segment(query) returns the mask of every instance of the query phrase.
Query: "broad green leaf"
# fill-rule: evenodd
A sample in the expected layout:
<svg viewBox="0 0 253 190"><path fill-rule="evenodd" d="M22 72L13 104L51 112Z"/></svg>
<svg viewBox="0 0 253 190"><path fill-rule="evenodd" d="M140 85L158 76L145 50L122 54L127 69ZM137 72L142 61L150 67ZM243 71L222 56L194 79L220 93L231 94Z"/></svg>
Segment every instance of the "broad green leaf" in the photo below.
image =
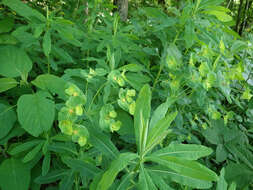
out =
<svg viewBox="0 0 253 190"><path fill-rule="evenodd" d="M152 152L152 156L170 156L183 158L187 160L196 160L202 157L204 157L209 155L212 153L212 149L201 145L189 144L170 144L170 145L153 153Z"/></svg>
<svg viewBox="0 0 253 190"><path fill-rule="evenodd" d="M13 127L15 122L17 121L16 115L11 106L3 102L0 102L0 139L1 139L7 135Z"/></svg>
<svg viewBox="0 0 253 190"><path fill-rule="evenodd" d="M51 159L51 155L48 151L44 157L42 164L42 176L44 176L49 172Z"/></svg>
<svg viewBox="0 0 253 190"><path fill-rule="evenodd" d="M18 119L21 125L27 132L36 137L40 135L43 132L45 132L49 130L52 126L54 120L55 112L55 106L54 102L37 93L38 94L28 95L22 95L19 99L17 105L17 107Z"/></svg>
<svg viewBox="0 0 253 190"><path fill-rule="evenodd" d="M65 176L70 172L67 170L63 170L63 169L61 170L55 170L51 172L50 171L47 175L43 176L40 176L35 179L35 183L42 184L47 184L55 182L60 179L64 178L64 176Z"/></svg>
<svg viewBox="0 0 253 190"><path fill-rule="evenodd" d="M51 35L50 31L46 31L44 36L43 39L43 45L42 43L44 54L47 56L45 57L49 57L49 55L51 51Z"/></svg>
<svg viewBox="0 0 253 190"><path fill-rule="evenodd" d="M11 31L14 25L14 19L9 17L6 17L6 15L4 19L0 21L0 33L6 33Z"/></svg>
<svg viewBox="0 0 253 190"><path fill-rule="evenodd" d="M165 167L167 167L173 170L179 174L185 176L187 176L194 179L206 181L208 182L215 181L217 180L217 176L214 172L202 165L195 161L188 160L181 158L166 156L150 156L146 158L146 160L155 162Z"/></svg>
<svg viewBox="0 0 253 190"><path fill-rule="evenodd" d="M135 132L136 142L138 149L139 153L144 151L145 149L147 139L148 131L148 125L151 109L151 91L149 85L144 85L139 93L136 103L136 106L134 116L134 124Z"/></svg>
<svg viewBox="0 0 253 190"><path fill-rule="evenodd" d="M126 167L129 163L131 161L137 158L138 157L136 154L130 153L123 153L119 155L119 156L116 160L112 161L112 162L109 168L103 175L97 187L97 190L107 190L111 186L115 179L118 173Z"/></svg>
<svg viewBox="0 0 253 190"><path fill-rule="evenodd" d="M24 17L29 20L34 21L35 19L40 21L45 22L46 20L46 19L41 13L30 7L26 5L26 4L19 0L3 0L2 3L10 8L18 14Z"/></svg>
<svg viewBox="0 0 253 190"><path fill-rule="evenodd" d="M35 157L40 151L43 145L43 143L38 144L36 147L35 147L29 152L25 155L22 161L25 163L29 162L30 161L34 158L35 158Z"/></svg>
<svg viewBox="0 0 253 190"><path fill-rule="evenodd" d="M13 78L0 78L0 93L8 90L17 86L18 82Z"/></svg>
<svg viewBox="0 0 253 190"><path fill-rule="evenodd" d="M208 189L212 186L212 182L210 181L208 181L202 180L193 176L186 175L183 173L176 172L166 167L162 166L155 166L148 169L148 170L151 174L154 174L161 178L165 179L167 181L173 181L183 185L186 185L190 187L201 189ZM152 176L154 175L150 175Z"/></svg>
<svg viewBox="0 0 253 190"><path fill-rule="evenodd" d="M163 140L169 131L168 132L168 128L172 121L176 118L177 114L177 110L176 112L170 114L156 123L156 125L150 130L148 134L146 147L144 151L145 151L145 153L149 152L151 149Z"/></svg>
<svg viewBox="0 0 253 190"><path fill-rule="evenodd" d="M27 190L29 189L30 179L30 169L24 164L19 160L12 158L11 158L3 161L0 166L0 184L1 190Z"/></svg>
<svg viewBox="0 0 253 190"><path fill-rule="evenodd" d="M32 84L44 90L48 90L52 93L54 93L58 94L60 98L65 99L66 99L65 91L66 83L63 79L58 77L54 75L48 74L41 74L43 75L39 75L36 79L32 81Z"/></svg>
<svg viewBox="0 0 253 190"><path fill-rule="evenodd" d="M30 141L29 141L16 146L8 152L11 155L15 155L28 150L37 145L41 143L42 142L44 141L42 140L35 139Z"/></svg>
<svg viewBox="0 0 253 190"><path fill-rule="evenodd" d="M216 190L227 190L228 185L224 177L225 175L225 170L223 167L220 173L219 180L218 178Z"/></svg>
<svg viewBox="0 0 253 190"><path fill-rule="evenodd" d="M157 189L152 179L149 174L144 167L141 167L139 176L138 187L139 190L157 190Z"/></svg>
<svg viewBox="0 0 253 190"><path fill-rule="evenodd" d="M1 46L0 49L0 63L1 61L0 68L0 75L2 75L6 77L14 77L23 76L25 79L28 73L32 68L32 62L24 50L18 48L14 46L8 45L6 46Z"/></svg>

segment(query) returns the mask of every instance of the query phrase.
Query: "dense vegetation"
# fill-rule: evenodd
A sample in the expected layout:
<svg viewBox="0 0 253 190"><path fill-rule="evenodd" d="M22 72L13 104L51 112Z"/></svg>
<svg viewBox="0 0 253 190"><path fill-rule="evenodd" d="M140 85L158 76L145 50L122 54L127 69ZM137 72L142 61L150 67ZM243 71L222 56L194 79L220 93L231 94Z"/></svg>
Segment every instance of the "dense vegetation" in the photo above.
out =
<svg viewBox="0 0 253 190"><path fill-rule="evenodd" d="M0 190L7 190L60 190L168 190L172 189L181 190L206 189L223 190L249 190L253 188L253 98L251 93L253 89L253 36L251 32L252 15L251 0L240 1L230 0L170 0L160 1L120 0L116 1L106 0L50 0L32 0L28 1L12 0L0 0Z"/></svg>

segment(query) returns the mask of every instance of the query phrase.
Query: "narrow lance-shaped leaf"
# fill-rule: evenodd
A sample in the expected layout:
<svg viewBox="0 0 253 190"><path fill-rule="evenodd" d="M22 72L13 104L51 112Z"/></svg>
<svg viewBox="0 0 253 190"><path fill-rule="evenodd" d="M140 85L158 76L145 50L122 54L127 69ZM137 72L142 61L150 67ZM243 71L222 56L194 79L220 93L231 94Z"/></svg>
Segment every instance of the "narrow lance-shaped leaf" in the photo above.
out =
<svg viewBox="0 0 253 190"><path fill-rule="evenodd" d="M2 3L7 6L20 15L26 18L27 19L32 20L36 19L45 22L46 20L46 19L41 13L30 7L26 5L26 4L19 0L3 0L3 2Z"/></svg>
<svg viewBox="0 0 253 190"><path fill-rule="evenodd" d="M112 162L109 168L103 175L97 187L97 190L107 190L111 186L115 179L118 173L126 167L129 163L129 161L131 161L137 158L137 155L132 153L121 153L118 158Z"/></svg>
<svg viewBox="0 0 253 190"><path fill-rule="evenodd" d="M176 172L166 167L162 166L152 166L154 167L150 167L148 170L150 173L155 175L159 177L156 178L161 178L165 180L166 182L169 178L170 180L180 184L189 186L190 187L201 189L208 189L212 186L212 182L211 181L207 181L201 180L193 176L186 175L183 173ZM154 178L156 181L154 182L158 181ZM168 190L167 188L166 190ZM152 176L153 178L153 175Z"/></svg>
<svg viewBox="0 0 253 190"><path fill-rule="evenodd" d="M212 149L209 148L201 145L189 144L170 144L170 145L153 153L152 152L152 156L170 156L183 158L189 160L196 160L202 157L208 156L209 155L213 152Z"/></svg>
<svg viewBox="0 0 253 190"><path fill-rule="evenodd" d="M149 85L144 85L139 94L136 102L136 106L134 116L134 125L135 131L136 143L138 147L138 151L141 152L145 151L144 150L145 144L142 144L146 141L145 140L147 137L148 123L150 115L151 107L151 91Z"/></svg>
<svg viewBox="0 0 253 190"><path fill-rule="evenodd" d="M7 135L10 132L14 125L16 121L16 115L13 109L7 102L2 102L1 100L0 105L0 139L1 139Z"/></svg>
<svg viewBox="0 0 253 190"><path fill-rule="evenodd" d="M22 161L25 163L31 161L40 151L44 143L41 143L39 144L35 147L29 152L26 154Z"/></svg>
<svg viewBox="0 0 253 190"><path fill-rule="evenodd" d="M202 181L202 185L203 187L206 183L206 186L210 186L211 182L217 180L217 176L214 172L202 165L195 161L188 160L181 158L165 156L149 156L151 157L146 157L146 160L155 162L162 166L169 168L176 172L179 175L185 177L181 177L177 178L177 177L174 178L180 182L183 182L185 178L192 179L192 180L187 182L191 183L193 179L195 181ZM197 185L199 184L192 183L192 185Z"/></svg>
<svg viewBox="0 0 253 190"><path fill-rule="evenodd" d="M149 175L149 174L143 166L141 166L139 178L138 185L138 189L141 190L157 190L157 189L153 181L152 182L152 178Z"/></svg>
<svg viewBox="0 0 253 190"><path fill-rule="evenodd" d="M170 114L164 118L159 121L150 131L148 135L147 141L147 145L145 151L145 153L149 152L152 148L163 140L166 136L168 132L167 128L168 128L172 121L176 118L177 114L177 110L176 112Z"/></svg>
<svg viewBox="0 0 253 190"><path fill-rule="evenodd" d="M43 42L42 46L43 44L43 48L44 54L47 56L45 57L49 57L49 55L51 51L51 35L50 31L46 31L46 32L43 38Z"/></svg>

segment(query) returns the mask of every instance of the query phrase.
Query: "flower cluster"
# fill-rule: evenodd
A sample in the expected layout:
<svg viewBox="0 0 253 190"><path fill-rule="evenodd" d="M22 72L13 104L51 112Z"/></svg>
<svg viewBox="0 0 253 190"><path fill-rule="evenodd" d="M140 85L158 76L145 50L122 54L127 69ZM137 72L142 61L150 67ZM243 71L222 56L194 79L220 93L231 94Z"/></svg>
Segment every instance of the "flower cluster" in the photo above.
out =
<svg viewBox="0 0 253 190"><path fill-rule="evenodd" d="M73 84L68 84L68 88L64 91L69 97L65 104L65 106L61 108L60 112L58 113L59 127L64 134L73 136L72 137L72 142L77 142L80 146L84 146L86 143L89 136L88 129L87 131L86 127L78 124L76 124L78 117L79 116L83 115L83 105L84 105L86 101L86 97L85 96L79 88Z"/></svg>
<svg viewBox="0 0 253 190"><path fill-rule="evenodd" d="M108 105L103 106L100 112L100 118L99 122L100 126L103 130L110 130L111 132L118 131L120 128L122 123L120 121L116 120L117 114L112 105L108 104Z"/></svg>
<svg viewBox="0 0 253 190"><path fill-rule="evenodd" d="M135 108L135 102L133 98L136 96L136 91L133 89L125 89L121 88L119 92L119 96L118 103L120 107L124 110L129 112L132 116L134 114Z"/></svg>

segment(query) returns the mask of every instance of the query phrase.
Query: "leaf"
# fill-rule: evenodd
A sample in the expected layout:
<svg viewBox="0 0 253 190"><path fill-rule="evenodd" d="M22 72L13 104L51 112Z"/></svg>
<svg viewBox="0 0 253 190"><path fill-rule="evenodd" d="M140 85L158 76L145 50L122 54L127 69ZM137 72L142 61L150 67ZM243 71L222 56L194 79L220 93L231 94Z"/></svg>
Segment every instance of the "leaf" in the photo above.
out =
<svg viewBox="0 0 253 190"><path fill-rule="evenodd" d="M134 114L134 124L135 132L136 142L138 149L138 151L139 153L144 151L145 149L148 132L148 123L150 115L151 109L151 91L149 85L144 85L139 93L136 103L135 113Z"/></svg>
<svg viewBox="0 0 253 190"><path fill-rule="evenodd" d="M145 159L148 161L152 161L157 163L165 167L167 167L173 170L178 173L178 174L186 177L191 178L194 180L199 180L205 182L207 182L206 185L209 186L211 181L215 181L217 180L217 176L214 172L202 165L195 161L187 160L186 159L169 156L150 156ZM184 180L180 177L176 179L182 181Z"/></svg>
<svg viewBox="0 0 253 190"><path fill-rule="evenodd" d="M13 78L0 78L0 93L8 90L17 86L18 82Z"/></svg>
<svg viewBox="0 0 253 190"><path fill-rule="evenodd" d="M43 45L42 43L44 54L47 56L45 57L49 57L49 55L51 51L51 35L50 31L46 31L44 36L43 39Z"/></svg>
<svg viewBox="0 0 253 190"><path fill-rule="evenodd" d="M38 144L36 147L35 147L29 152L25 155L22 161L25 163L26 163L32 160L40 151L43 145L43 143Z"/></svg>
<svg viewBox="0 0 253 190"><path fill-rule="evenodd" d="M233 53L237 53L248 48L248 47L247 43L239 40L235 40L237 41L233 41L233 46L232 44L231 50Z"/></svg>
<svg viewBox="0 0 253 190"><path fill-rule="evenodd" d="M184 38L186 45L187 48L191 48L194 43L194 39L196 35L195 36L195 31L193 30L195 30L194 26L195 28L193 21L190 19L189 19L186 24L185 27Z"/></svg>
<svg viewBox="0 0 253 190"><path fill-rule="evenodd" d="M187 160L196 160L202 157L208 156L209 155L213 152L212 149L201 145L189 144L170 144L170 145L153 153L152 152L152 156L159 156L157 157L164 156L171 156L176 157L183 158Z"/></svg>
<svg viewBox="0 0 253 190"><path fill-rule="evenodd" d="M228 154L225 148L222 144L218 144L218 146L216 148L216 161L221 162L225 161L227 158Z"/></svg>
<svg viewBox="0 0 253 190"><path fill-rule="evenodd" d="M59 190L72 190L72 187L75 181L75 176L73 171L72 171L67 174L69 175L67 175L62 179L60 183Z"/></svg>
<svg viewBox="0 0 253 190"><path fill-rule="evenodd" d="M16 146L8 152L9 154L14 155L18 154L22 152L26 151L39 144L44 141L42 140L35 139L30 141L29 141Z"/></svg>
<svg viewBox="0 0 253 190"><path fill-rule="evenodd" d="M168 128L172 121L176 118L177 114L177 110L176 112L170 114L164 118L159 121L150 131L148 134L147 140L147 144L145 149L145 153L149 152L152 148L162 141L166 136L168 132L167 128Z"/></svg>
<svg viewBox="0 0 253 190"><path fill-rule="evenodd" d="M21 125L27 132L36 137L40 135L40 134L49 130L52 126L55 116L55 106L54 102L50 100L45 98L45 97L38 93L37 94L29 95L22 95L19 99L17 105L17 107L18 119Z"/></svg>
<svg viewBox="0 0 253 190"><path fill-rule="evenodd" d="M123 66L119 68L118 69L118 70L123 71L124 71L139 72L144 70L144 67L142 65L131 63L133 64L128 64Z"/></svg>
<svg viewBox="0 0 253 190"><path fill-rule="evenodd" d="M61 179L69 173L69 172L70 171L66 170L60 169L62 170L55 170L51 172L50 171L47 175L43 176L40 176L35 179L35 183L42 184L47 184L55 182L60 179Z"/></svg>
<svg viewBox="0 0 253 190"><path fill-rule="evenodd" d="M225 169L225 179L229 182L234 182L236 183L238 187L236 188L241 189L242 189L246 186L252 183L253 181L253 173L252 169L248 168L245 164L241 164L229 163Z"/></svg>
<svg viewBox="0 0 253 190"><path fill-rule="evenodd" d="M178 183L184 185L195 188L202 189L208 189L212 186L212 182L199 179L194 176L184 175L186 174L182 173L176 172L166 167L162 166L154 166L148 169L148 170L151 174L155 174L156 175L160 178L164 178L167 181L173 181Z"/></svg>
<svg viewBox="0 0 253 190"><path fill-rule="evenodd" d="M116 160L112 161L112 162L109 168L103 175L97 187L97 190L107 190L111 186L115 179L118 173L126 167L129 163L131 161L137 158L138 157L136 154L132 153L121 153Z"/></svg>
<svg viewBox="0 0 253 190"><path fill-rule="evenodd" d="M15 112L14 112L12 107L10 105L3 103L5 102L0 102L0 139L1 139L7 135L11 130L13 128L14 124L16 121L17 120Z"/></svg>
<svg viewBox="0 0 253 190"><path fill-rule="evenodd" d="M42 165L42 176L45 176L48 172L50 169L51 155L49 152L47 153L46 154L43 160Z"/></svg>
<svg viewBox="0 0 253 190"><path fill-rule="evenodd" d="M44 90L48 90L52 93L55 93L59 95L59 97L65 100L66 98L65 92L66 82L61 78L54 75L48 74L44 74L37 76L37 78L36 79L32 81L32 84Z"/></svg>
<svg viewBox="0 0 253 190"><path fill-rule="evenodd" d="M46 20L46 19L41 13L30 7L26 5L26 4L19 0L3 0L2 3L7 6L20 15L31 21L35 19L39 20L40 21L45 22Z"/></svg>
<svg viewBox="0 0 253 190"><path fill-rule="evenodd" d="M11 158L3 161L0 166L0 186L2 190L27 190L29 189L30 179L30 172L29 168L25 165L19 160L12 158Z"/></svg>
<svg viewBox="0 0 253 190"><path fill-rule="evenodd" d="M101 172L101 170L95 166L89 163L82 160L66 158L64 159L64 163L65 163L72 169L81 173L82 176L85 176L90 178L97 175L97 174Z"/></svg>
<svg viewBox="0 0 253 190"><path fill-rule="evenodd" d="M32 62L24 50L18 48L14 46L8 45L4 46L1 46L0 49L0 63L1 61L0 68L0 75L2 75L6 77L10 77L27 76L28 72L32 69Z"/></svg>
<svg viewBox="0 0 253 190"><path fill-rule="evenodd" d="M237 144L237 146L230 143L227 143L225 146L235 157L240 159L243 162L250 168L253 170L253 155L249 150L242 146L238 146Z"/></svg>
<svg viewBox="0 0 253 190"><path fill-rule="evenodd" d="M6 33L11 31L14 25L14 19L9 17L6 17L6 15L4 19L0 21L0 33Z"/></svg>
<svg viewBox="0 0 253 190"><path fill-rule="evenodd" d="M156 174L158 173L152 172L149 170L148 169L149 174L151 177L151 178L157 187L161 190L175 190L171 188L165 181L161 176L162 175L158 175Z"/></svg>
<svg viewBox="0 0 253 190"><path fill-rule="evenodd" d="M119 152L108 136L104 134L100 131L98 130L94 127L89 125L84 125L87 126L90 135L90 139L89 137L90 142L94 147L100 151L105 155L112 159L116 159L118 156Z"/></svg>
<svg viewBox="0 0 253 190"><path fill-rule="evenodd" d="M225 170L223 167L222 170L221 170L219 178L217 182L217 186L216 190L227 190L228 185L224 177L225 175Z"/></svg>
<svg viewBox="0 0 253 190"><path fill-rule="evenodd" d="M211 15L213 15L217 17L217 19L223 22L228 22L232 21L232 17L229 15L225 13L227 12L216 10L207 10L209 11L204 11L204 13Z"/></svg>
<svg viewBox="0 0 253 190"><path fill-rule="evenodd" d="M128 72L125 74L125 78L124 78L127 83L135 89L140 90L143 86L144 85L150 81L150 78L147 76L139 72L140 73L136 73Z"/></svg>
<svg viewBox="0 0 253 190"><path fill-rule="evenodd" d="M157 190L157 189L154 183L146 170L147 169L145 169L142 167L141 167L139 176L138 187L139 190Z"/></svg>
<svg viewBox="0 0 253 190"><path fill-rule="evenodd" d="M126 190L131 184L131 180L133 179L134 175L134 173L127 173L125 176L124 175L120 181L119 185L118 185L116 190Z"/></svg>
<svg viewBox="0 0 253 190"><path fill-rule="evenodd" d="M157 123L159 121L164 118L167 112L169 107L178 99L173 97L168 97L165 103L160 104L156 109L152 115L150 122L149 130L150 129L152 129Z"/></svg>

